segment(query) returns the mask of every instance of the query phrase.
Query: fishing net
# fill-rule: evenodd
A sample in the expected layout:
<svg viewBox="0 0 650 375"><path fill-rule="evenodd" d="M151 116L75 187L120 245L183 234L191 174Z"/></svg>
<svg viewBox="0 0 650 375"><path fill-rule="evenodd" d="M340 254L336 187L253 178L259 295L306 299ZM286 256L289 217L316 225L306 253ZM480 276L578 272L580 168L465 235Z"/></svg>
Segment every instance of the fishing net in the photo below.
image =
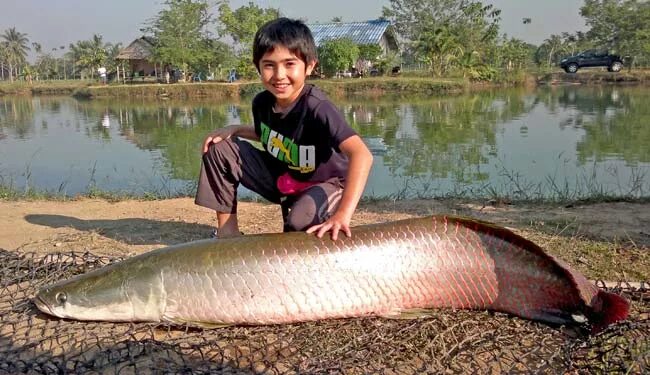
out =
<svg viewBox="0 0 650 375"><path fill-rule="evenodd" d="M79 322L53 318L39 312L30 300L39 287L104 265L119 259L84 253L61 253L44 256L32 253L24 254L0 251L0 373L175 373L223 373L232 374L255 373L344 373L348 374L495 373L648 373L650 366L650 291L642 284L634 286L622 284L606 288L623 295L633 302L629 321L612 326L598 335L589 336L585 328L554 327L498 313L441 310L429 317L413 320L392 320L377 318L335 320L289 325L226 328L209 330L160 324Z"/></svg>

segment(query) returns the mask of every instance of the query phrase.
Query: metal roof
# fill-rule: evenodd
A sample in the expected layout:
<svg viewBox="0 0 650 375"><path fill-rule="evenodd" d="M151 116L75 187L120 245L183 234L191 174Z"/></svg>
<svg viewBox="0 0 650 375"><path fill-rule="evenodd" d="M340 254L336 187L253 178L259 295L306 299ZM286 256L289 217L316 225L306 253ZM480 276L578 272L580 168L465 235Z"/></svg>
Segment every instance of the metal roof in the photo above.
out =
<svg viewBox="0 0 650 375"><path fill-rule="evenodd" d="M308 24L315 40L316 45L319 46L324 41L333 39L348 38L352 39L357 44L378 44L391 22L384 20L373 20L364 22L341 23L337 22L336 23Z"/></svg>

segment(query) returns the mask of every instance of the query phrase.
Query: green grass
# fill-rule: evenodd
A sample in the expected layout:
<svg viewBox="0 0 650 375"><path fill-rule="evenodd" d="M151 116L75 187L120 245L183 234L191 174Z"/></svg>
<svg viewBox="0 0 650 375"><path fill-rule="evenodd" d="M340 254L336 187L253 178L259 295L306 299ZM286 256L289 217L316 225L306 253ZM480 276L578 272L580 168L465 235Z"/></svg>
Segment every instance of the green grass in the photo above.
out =
<svg viewBox="0 0 650 375"><path fill-rule="evenodd" d="M75 90L97 84L93 81L85 80L49 80L47 81L35 81L31 84L24 81L14 81L13 83L8 81L0 81L0 96L3 95L71 95Z"/></svg>
<svg viewBox="0 0 650 375"><path fill-rule="evenodd" d="M562 179L551 175L544 176L540 181L534 182L523 177L517 172L502 168L498 175L505 181L497 184L487 182L482 185L475 185L474 181L464 182L456 182L454 186L443 188L437 185L433 179L424 177L413 177L405 178L401 186L393 193L381 196L373 194L371 190L366 191L365 201L392 201L414 199L435 199L486 200L496 202L538 204L583 204L609 202L650 202L650 177L641 170L633 170L628 181L618 181L616 191L608 190L597 178L597 167L593 166L591 170L586 169L571 179L566 177ZM164 180L161 186L151 187L147 190L139 191L114 191L106 190L97 185L92 171L85 191L77 195L95 198L104 198L112 201L135 198L156 200L179 197L194 196L196 189L196 181L189 181L181 188L174 188ZM0 175L0 199L65 199L70 197L65 190L67 182L62 182L56 190L36 190L31 184L31 172L29 166L23 174L26 178L25 187L17 188L13 179ZM258 198L243 198L252 201Z"/></svg>
<svg viewBox="0 0 650 375"><path fill-rule="evenodd" d="M173 98L202 98L229 99L250 98L264 89L260 81L241 81L235 84L230 84L213 82L205 83L178 83L169 85L156 83L124 85L112 84L105 86L78 87L73 94L78 97L94 98L107 97L133 97L156 98L162 97ZM403 95L422 94L432 95L453 92L461 92L468 89L468 82L460 79L406 78L382 77L358 79L349 78L341 79L322 79L308 81L322 89L325 93L334 98L342 98L359 96L382 96L388 93L398 93Z"/></svg>

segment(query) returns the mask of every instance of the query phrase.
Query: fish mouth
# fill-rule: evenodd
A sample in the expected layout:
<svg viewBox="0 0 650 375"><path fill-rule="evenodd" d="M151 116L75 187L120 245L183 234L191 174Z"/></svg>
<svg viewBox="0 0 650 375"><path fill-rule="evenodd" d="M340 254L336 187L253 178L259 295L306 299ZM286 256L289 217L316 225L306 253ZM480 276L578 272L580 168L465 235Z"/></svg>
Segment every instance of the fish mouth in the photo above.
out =
<svg viewBox="0 0 650 375"><path fill-rule="evenodd" d="M33 298L33 301L36 306L39 310L43 312L51 315L55 315L50 305L41 297L40 293Z"/></svg>

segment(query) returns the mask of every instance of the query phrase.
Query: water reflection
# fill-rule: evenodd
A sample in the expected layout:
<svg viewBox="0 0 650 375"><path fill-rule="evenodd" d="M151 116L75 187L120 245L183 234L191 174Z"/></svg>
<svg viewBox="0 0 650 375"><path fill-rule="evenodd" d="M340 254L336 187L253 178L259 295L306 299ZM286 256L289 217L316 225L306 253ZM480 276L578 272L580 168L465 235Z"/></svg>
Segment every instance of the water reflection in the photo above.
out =
<svg viewBox="0 0 650 375"><path fill-rule="evenodd" d="M598 191L616 194L647 195L650 160L650 111L645 104L650 94L641 88L569 86L541 88L537 90L493 90L468 95L420 98L386 98L380 101L354 100L337 103L348 122L360 133L375 156L375 163L365 195L400 197L448 195L452 194L487 195L503 194L516 198L559 197L563 194L577 197ZM5 97L0 99L0 183L73 194L95 188L139 194L150 192L166 194L190 193L199 169L201 141L210 130L231 124L252 122L249 103L219 103L195 101L77 100L65 97Z"/></svg>

